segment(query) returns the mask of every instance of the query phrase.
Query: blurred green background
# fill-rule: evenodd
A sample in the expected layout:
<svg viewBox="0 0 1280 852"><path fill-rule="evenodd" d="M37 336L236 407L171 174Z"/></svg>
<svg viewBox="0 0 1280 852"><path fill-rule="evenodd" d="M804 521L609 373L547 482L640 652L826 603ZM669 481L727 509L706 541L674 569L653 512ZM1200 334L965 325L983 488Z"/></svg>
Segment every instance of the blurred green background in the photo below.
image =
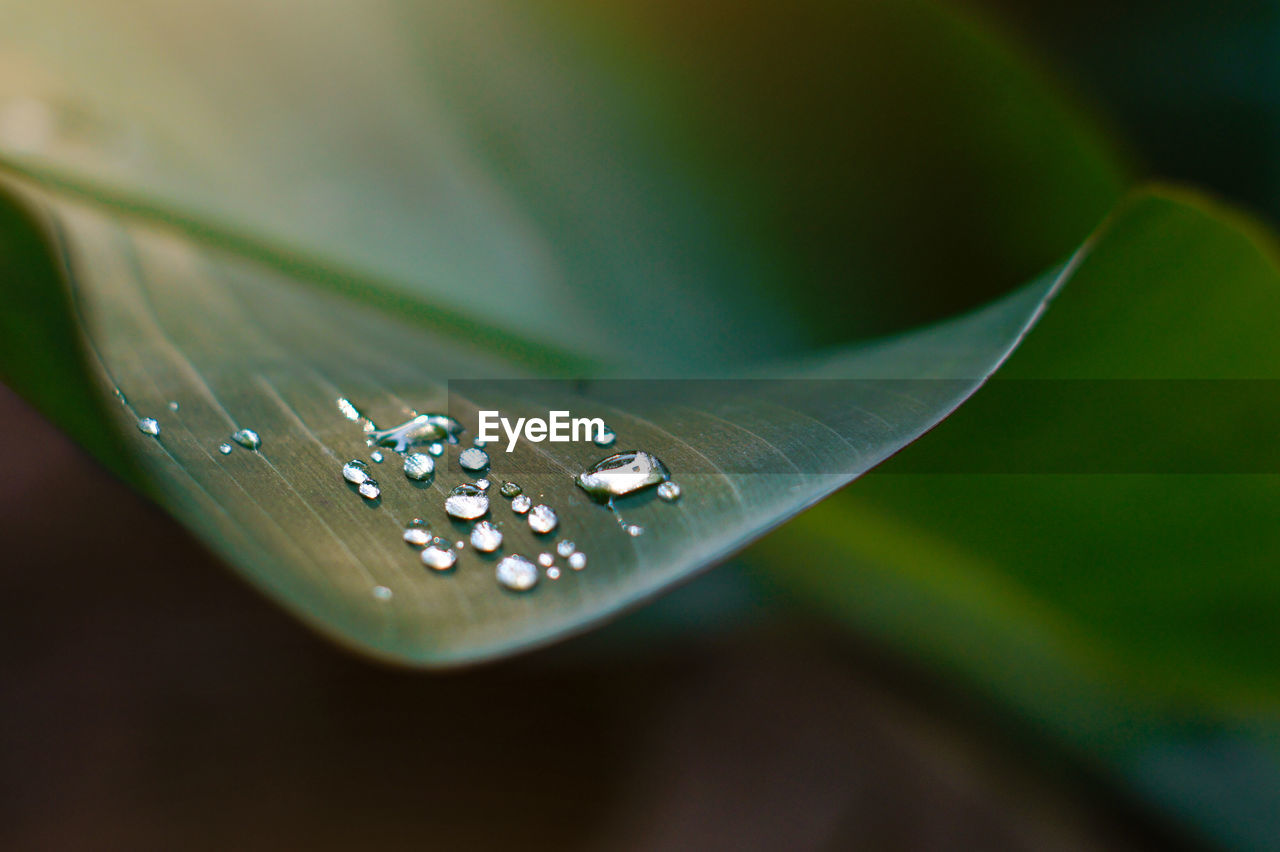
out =
<svg viewBox="0 0 1280 852"><path fill-rule="evenodd" d="M7 391L3 397L5 642L0 690L0 838L7 848L402 848L813 849L1280 848L1278 488L1276 475L936 474L972 446L1031 470L1046 446L1105 457L1108 447L1077 446L1107 412L981 395L914 448L733 560L605 629L520 659L452 675L384 670L317 641L233 580L165 516L134 498ZM563 50L545 59L576 83L556 90L571 115L584 114L582 162L615 150L599 127L642 138L620 170L668 159L681 167L634 192L673 211L668 232L635 239L669 239L686 275L707 285L690 306L725 305L723 323L687 347L711 361L794 353L899 330L980 304L1064 260L1118 204L1116 225L1005 372L1016 379L1277 379L1280 282L1269 224L1280 217L1280 10L1271 2L867 3L611 2L522 4L517 15ZM562 115L552 108L524 113L456 83L474 155L554 221L583 222L594 196L558 192L579 173L571 159L538 173L508 141ZM1257 440L1246 413L1205 410L1189 400L1185 415L1152 435L1109 437L1153 444L1171 460L1208 433L1236 446ZM576 231L561 230L566 277L588 279L615 231ZM621 271L599 286L625 297L678 300ZM1152 177L1181 185L1127 201L1125 193ZM441 61L483 63L462 44ZM777 327L763 344L745 331Z"/></svg>

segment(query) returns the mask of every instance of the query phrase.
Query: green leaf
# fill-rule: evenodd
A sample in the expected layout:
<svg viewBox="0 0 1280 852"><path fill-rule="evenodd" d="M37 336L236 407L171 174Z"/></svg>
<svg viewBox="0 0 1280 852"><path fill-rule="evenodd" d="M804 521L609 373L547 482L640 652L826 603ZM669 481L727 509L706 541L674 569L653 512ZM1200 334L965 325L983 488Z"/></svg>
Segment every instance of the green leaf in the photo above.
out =
<svg viewBox="0 0 1280 852"><path fill-rule="evenodd" d="M1280 582L1273 560L1280 547L1280 470L1272 449L1280 412L1275 380L1280 377L1280 271L1275 237L1244 216L1182 190L1166 190L1134 198L1110 219L1054 307L989 387L925 439L850 490L798 519L752 551L778 582L858 629L905 648L1000 700L1031 724L1067 741L1218 839L1262 849L1277 835L1275 717L1280 704ZM1136 419L1116 389L1158 406ZM828 555L825 561L781 558L814 543Z"/></svg>

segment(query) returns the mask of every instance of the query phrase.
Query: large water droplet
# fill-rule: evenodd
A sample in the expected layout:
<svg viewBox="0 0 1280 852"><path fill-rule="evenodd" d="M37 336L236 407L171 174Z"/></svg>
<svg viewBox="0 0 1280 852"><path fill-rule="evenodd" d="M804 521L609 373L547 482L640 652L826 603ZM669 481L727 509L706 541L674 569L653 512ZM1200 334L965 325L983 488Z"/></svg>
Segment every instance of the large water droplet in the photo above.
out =
<svg viewBox="0 0 1280 852"><path fill-rule="evenodd" d="M569 567L576 571L582 570L586 564L586 556L581 552L575 552L568 557L568 563Z"/></svg>
<svg viewBox="0 0 1280 852"><path fill-rule="evenodd" d="M476 472L483 470L490 462L488 454L482 449L476 447L472 447L460 452L458 461L461 467L467 471Z"/></svg>
<svg viewBox="0 0 1280 852"><path fill-rule="evenodd" d="M489 499L482 490L471 484L464 484L456 487L451 491L445 502L446 512L452 517L462 520L473 520L481 517L489 511Z"/></svg>
<svg viewBox="0 0 1280 852"><path fill-rule="evenodd" d="M516 482L508 481L503 483L500 488L500 492L502 496L509 499L517 497L522 494L522 488Z"/></svg>
<svg viewBox="0 0 1280 852"><path fill-rule="evenodd" d="M421 554L422 562L428 567L434 570L441 571L447 570L453 567L457 559L456 553L453 549L432 544L424 549Z"/></svg>
<svg viewBox="0 0 1280 852"><path fill-rule="evenodd" d="M226 455L230 454L233 449L232 445L224 442L219 445L218 449L221 454Z"/></svg>
<svg viewBox="0 0 1280 852"><path fill-rule="evenodd" d="M345 463L342 468L342 476L348 482L357 485L364 483L369 479L368 465L364 461L354 459Z"/></svg>
<svg viewBox="0 0 1280 852"><path fill-rule="evenodd" d="M669 502L673 502L679 499L683 493L680 485L674 481L669 480L659 485L656 492L659 497L665 501Z"/></svg>
<svg viewBox="0 0 1280 852"><path fill-rule="evenodd" d="M404 457L403 468L406 477L415 481L424 481L433 475L435 467L434 458L424 453L410 453Z"/></svg>
<svg viewBox="0 0 1280 852"><path fill-rule="evenodd" d="M478 550L485 552L493 552L501 546L503 539L503 534L498 528L488 521L479 521L474 526L470 535L471 544Z"/></svg>
<svg viewBox="0 0 1280 852"><path fill-rule="evenodd" d="M378 499L381 493L380 488L376 480L369 478L360 483L357 490L360 495L370 501Z"/></svg>
<svg viewBox="0 0 1280 852"><path fill-rule="evenodd" d="M518 514L524 514L530 511L532 507L532 500L526 495L517 495L512 501L511 507L514 512Z"/></svg>
<svg viewBox="0 0 1280 852"><path fill-rule="evenodd" d="M426 522L418 517L409 522L404 531L403 536L404 541L412 546L419 547L424 547L432 542L432 536Z"/></svg>
<svg viewBox="0 0 1280 852"><path fill-rule="evenodd" d="M253 430L246 428L242 428L231 435L231 439L243 447L251 450L255 450L259 449L262 443L260 436Z"/></svg>
<svg viewBox="0 0 1280 852"><path fill-rule="evenodd" d="M148 417L144 417L138 420L137 426L140 432L150 436L157 436L160 432L160 427L158 423L154 418Z"/></svg>
<svg viewBox="0 0 1280 852"><path fill-rule="evenodd" d="M537 567L525 557L516 554L512 554L502 559L496 567L496 576L499 583L509 589L516 591L526 591L531 589L538 583L539 575Z"/></svg>
<svg viewBox="0 0 1280 852"><path fill-rule="evenodd" d="M390 429L369 431L369 440L371 444L391 448L398 452L403 453L411 447L445 440L450 443L456 443L458 434L464 430L463 425L450 416L443 414L421 414L404 423Z"/></svg>
<svg viewBox="0 0 1280 852"><path fill-rule="evenodd" d="M616 441L616 433L607 426L603 427L592 440L598 446L604 448L612 446Z"/></svg>
<svg viewBox="0 0 1280 852"><path fill-rule="evenodd" d="M554 530L558 524L558 518L555 512L548 505L540 504L531 509L528 515L528 524L535 533L545 534Z"/></svg>
<svg viewBox="0 0 1280 852"><path fill-rule="evenodd" d="M556 549L558 554L562 557L569 557L576 549L576 545L572 540L564 539L559 542Z"/></svg>
<svg viewBox="0 0 1280 852"><path fill-rule="evenodd" d="M575 482L597 502L607 502L616 497L625 496L669 480L670 475L665 466L658 458L644 451L632 451L611 456L598 462L588 471L578 476Z"/></svg>

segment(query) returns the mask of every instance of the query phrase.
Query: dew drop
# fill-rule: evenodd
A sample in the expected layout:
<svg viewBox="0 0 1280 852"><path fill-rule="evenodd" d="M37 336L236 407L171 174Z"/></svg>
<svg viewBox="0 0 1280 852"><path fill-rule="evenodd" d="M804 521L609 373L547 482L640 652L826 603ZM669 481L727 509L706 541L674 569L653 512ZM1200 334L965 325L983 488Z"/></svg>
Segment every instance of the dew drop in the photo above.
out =
<svg viewBox="0 0 1280 852"><path fill-rule="evenodd" d="M473 439L473 446L479 448L483 448L487 446L487 442L478 436Z"/></svg>
<svg viewBox="0 0 1280 852"><path fill-rule="evenodd" d="M516 482L508 481L503 483L500 488L500 492L502 496L509 499L517 497L522 494L522 488Z"/></svg>
<svg viewBox="0 0 1280 852"><path fill-rule="evenodd" d="M154 418L148 417L144 417L138 420L137 427L143 433L150 436L158 436L160 432L160 427L158 423Z"/></svg>
<svg viewBox="0 0 1280 852"><path fill-rule="evenodd" d="M560 541L557 545L557 553L563 557L569 557L576 549L576 544L571 540L566 539Z"/></svg>
<svg viewBox="0 0 1280 852"><path fill-rule="evenodd" d="M496 568L496 576L499 583L506 588L516 591L526 591L532 589L538 582L539 574L536 566L523 556L514 554L501 559Z"/></svg>
<svg viewBox="0 0 1280 852"><path fill-rule="evenodd" d="M462 540L457 540L454 545L456 549L461 550L465 548L465 542Z"/></svg>
<svg viewBox="0 0 1280 852"><path fill-rule="evenodd" d="M624 526L626 533L632 537L637 537L643 534L644 530L641 526L633 524Z"/></svg>
<svg viewBox="0 0 1280 852"><path fill-rule="evenodd" d="M231 444L223 442L219 445L218 449L221 454L226 455L230 454L233 448Z"/></svg>
<svg viewBox="0 0 1280 852"><path fill-rule="evenodd" d="M368 466L365 462L353 459L345 463L342 468L342 476L348 482L357 485L359 485L369 480Z"/></svg>
<svg viewBox="0 0 1280 852"><path fill-rule="evenodd" d="M604 428L599 431L593 441L598 447L611 447L615 442L617 437L615 432L606 425Z"/></svg>
<svg viewBox="0 0 1280 852"><path fill-rule="evenodd" d="M176 401L170 401L168 404L168 408L172 411L176 412L180 409L180 404Z"/></svg>
<svg viewBox="0 0 1280 852"><path fill-rule="evenodd" d="M498 528L488 521L478 521L470 533L470 540L473 547L482 552L494 552L501 546L503 539L503 534Z"/></svg>
<svg viewBox="0 0 1280 852"><path fill-rule="evenodd" d="M393 593L388 587L379 585L372 588L372 595L376 600L383 601L389 601L392 597Z"/></svg>
<svg viewBox="0 0 1280 852"><path fill-rule="evenodd" d="M558 524L558 518L555 512L548 506L543 503L533 507L528 516L528 522L531 529L537 534L545 534L554 530Z"/></svg>
<svg viewBox="0 0 1280 852"><path fill-rule="evenodd" d="M398 452L402 453L411 447L444 440L450 443L456 443L458 434L464 430L463 425L450 416L443 414L425 414L416 416L404 423L390 429L370 431L368 441L373 445L391 448Z"/></svg>
<svg viewBox="0 0 1280 852"><path fill-rule="evenodd" d="M586 556L581 552L575 552L568 557L568 563L569 567L576 571L582 570L586 564Z"/></svg>
<svg viewBox="0 0 1280 852"><path fill-rule="evenodd" d="M451 568L456 564L457 556L453 549L432 544L424 549L421 554L421 560L428 567L437 571L443 571Z"/></svg>
<svg viewBox="0 0 1280 852"><path fill-rule="evenodd" d="M384 459L383 454L379 451L374 450L370 455L371 460L376 463L382 463Z"/></svg>
<svg viewBox="0 0 1280 852"><path fill-rule="evenodd" d="M433 456L439 457L443 453L444 449L443 444L436 442L438 443L432 443L428 448L428 452Z"/></svg>
<svg viewBox="0 0 1280 852"><path fill-rule="evenodd" d="M461 452L458 459L460 466L468 471L475 472L481 471L488 466L490 461L487 453L483 450L475 447L471 447Z"/></svg>
<svg viewBox="0 0 1280 852"><path fill-rule="evenodd" d="M546 576L552 580L556 580L560 578L561 572L559 568L553 566L546 569Z"/></svg>
<svg viewBox="0 0 1280 852"><path fill-rule="evenodd" d="M483 478L476 480L475 485L483 490L487 491L490 487L490 480Z"/></svg>
<svg viewBox="0 0 1280 852"><path fill-rule="evenodd" d="M538 563L544 567L551 567L554 563L554 556L549 552L544 552L538 555Z"/></svg>
<svg viewBox="0 0 1280 852"><path fill-rule="evenodd" d="M658 458L644 451L633 451L614 455L598 462L589 470L576 478L575 482L597 502L608 502L614 498L628 495L669 480L670 475L665 466Z"/></svg>
<svg viewBox="0 0 1280 852"><path fill-rule="evenodd" d="M454 488L446 499L445 504L445 510L452 517L462 520L473 520L481 517L489 511L489 499L482 490L471 484L463 484Z"/></svg>
<svg viewBox="0 0 1280 852"><path fill-rule="evenodd" d="M358 421L361 417L361 413L348 399L340 397L336 401L339 412L347 419L351 421Z"/></svg>
<svg viewBox="0 0 1280 852"><path fill-rule="evenodd" d="M371 478L367 478L364 482L360 483L357 490L360 495L370 501L378 499L381 493L377 481Z"/></svg>
<svg viewBox="0 0 1280 852"><path fill-rule="evenodd" d="M661 499L668 502L674 502L680 498L682 494L682 489L680 485L674 481L669 480L659 485L656 492Z"/></svg>
<svg viewBox="0 0 1280 852"><path fill-rule="evenodd" d="M514 512L518 514L524 514L530 511L532 507L532 500L526 495L521 494L517 496L512 500L511 507Z"/></svg>
<svg viewBox="0 0 1280 852"><path fill-rule="evenodd" d="M404 456L403 470L406 477L415 481L422 481L431 477L435 469L435 463L432 457L424 453L416 452Z"/></svg>
<svg viewBox="0 0 1280 852"><path fill-rule="evenodd" d="M419 547L424 547L432 542L432 536L425 521L419 518L415 518L409 522L404 531L403 536L404 541L412 546Z"/></svg>
<svg viewBox="0 0 1280 852"><path fill-rule="evenodd" d="M246 428L242 428L231 435L232 440L243 447L252 450L256 450L260 448L262 442L260 436L255 431Z"/></svg>

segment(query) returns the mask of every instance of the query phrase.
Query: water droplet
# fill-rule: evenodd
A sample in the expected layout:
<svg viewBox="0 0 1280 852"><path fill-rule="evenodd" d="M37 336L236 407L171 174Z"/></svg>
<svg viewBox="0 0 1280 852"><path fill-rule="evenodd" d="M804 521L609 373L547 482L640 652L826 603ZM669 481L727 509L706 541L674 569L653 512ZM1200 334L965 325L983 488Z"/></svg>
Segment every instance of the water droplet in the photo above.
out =
<svg viewBox="0 0 1280 852"><path fill-rule="evenodd" d="M669 480L670 475L665 466L657 457L642 451L632 451L611 456L598 462L588 471L578 476L575 482L597 502L607 502L616 497L625 496Z"/></svg>
<svg viewBox="0 0 1280 852"><path fill-rule="evenodd" d="M532 589L538 582L539 574L536 566L523 556L513 554L501 559L496 568L496 576L499 583L509 589L516 591L526 591Z"/></svg>
<svg viewBox="0 0 1280 852"><path fill-rule="evenodd" d="M226 455L231 453L233 448L231 444L223 442L219 445L218 449L221 454Z"/></svg>
<svg viewBox="0 0 1280 852"><path fill-rule="evenodd" d="M451 491L445 502L445 510L452 517L462 520L473 520L481 517L489 511L489 499L482 490L471 484L464 484L456 487Z"/></svg>
<svg viewBox="0 0 1280 852"><path fill-rule="evenodd" d="M445 414L419 414L401 425L385 430L373 430L369 432L369 444L395 449L396 452L403 453L411 447L445 440L449 443L456 443L458 434L465 430L461 423Z"/></svg>
<svg viewBox="0 0 1280 852"><path fill-rule="evenodd" d="M548 552L544 552L538 555L538 563L544 567L551 567L554 563L554 556Z"/></svg>
<svg viewBox="0 0 1280 852"><path fill-rule="evenodd" d="M403 536L404 541L412 546L419 547L424 547L432 542L432 536L426 522L418 517L409 522L404 531Z"/></svg>
<svg viewBox="0 0 1280 852"><path fill-rule="evenodd" d="M380 488L376 480L369 478L360 483L357 490L360 495L370 501L378 499L381 493Z"/></svg>
<svg viewBox="0 0 1280 852"><path fill-rule="evenodd" d="M626 533L632 537L637 537L643 534L644 530L641 526L633 524L624 526Z"/></svg>
<svg viewBox="0 0 1280 852"><path fill-rule="evenodd" d="M522 488L516 482L507 481L501 486L500 491L502 496L509 499L517 497L522 494Z"/></svg>
<svg viewBox="0 0 1280 852"><path fill-rule="evenodd" d="M448 570L455 565L457 558L456 553L451 549L432 544L424 549L421 554L422 562L428 567L434 570L441 571Z"/></svg>
<svg viewBox="0 0 1280 852"><path fill-rule="evenodd" d="M517 496L512 500L511 507L514 512L518 514L524 514L530 511L532 507L532 500L527 496L522 494Z"/></svg>
<svg viewBox="0 0 1280 852"><path fill-rule="evenodd" d="M256 450L260 448L262 442L260 436L255 431L246 428L242 428L231 435L232 440L244 447L251 450Z"/></svg>
<svg viewBox="0 0 1280 852"><path fill-rule="evenodd" d="M489 465L489 455L483 450L475 447L471 447L461 452L458 459L460 466L467 471L476 472L480 471Z"/></svg>
<svg viewBox="0 0 1280 852"><path fill-rule="evenodd" d="M485 478L481 478L476 481L475 485L483 490L487 491L490 487L490 481Z"/></svg>
<svg viewBox="0 0 1280 852"><path fill-rule="evenodd" d="M461 540L456 541L454 545L456 549L461 550L465 548L465 541Z"/></svg>
<svg viewBox="0 0 1280 852"><path fill-rule="evenodd" d="M546 575L550 580L557 580L561 575L560 568L552 566L547 568Z"/></svg>
<svg viewBox="0 0 1280 852"><path fill-rule="evenodd" d="M558 524L557 514L548 506L544 504L540 504L532 508L528 515L528 522L531 529L537 534L545 534L554 530Z"/></svg>
<svg viewBox="0 0 1280 852"><path fill-rule="evenodd" d="M344 464L342 468L342 476L348 482L357 485L364 483L369 479L368 466L365 462L353 459Z"/></svg>
<svg viewBox="0 0 1280 852"><path fill-rule="evenodd" d="M154 418L148 417L144 417L138 420L137 427L143 433L150 436L157 436L160 432L160 427L158 423Z"/></svg>
<svg viewBox="0 0 1280 852"><path fill-rule="evenodd" d="M439 457L443 453L444 449L443 444L436 442L438 443L432 443L428 448L428 452L433 456Z"/></svg>
<svg viewBox="0 0 1280 852"><path fill-rule="evenodd" d="M576 545L572 540L564 539L557 544L557 553L562 557L569 557L576 549Z"/></svg>
<svg viewBox="0 0 1280 852"><path fill-rule="evenodd" d="M423 481L434 475L435 463L431 456L423 453L410 453L404 457L403 468L406 477L415 481Z"/></svg>
<svg viewBox="0 0 1280 852"><path fill-rule="evenodd" d="M657 495L666 502L673 502L679 499L682 494L682 489L680 485L674 481L669 480L660 484L657 489Z"/></svg>
<svg viewBox="0 0 1280 852"><path fill-rule="evenodd" d="M581 552L575 552L568 557L568 563L569 567L576 571L582 570L586 564L586 556Z"/></svg>
<svg viewBox="0 0 1280 852"><path fill-rule="evenodd" d="M370 455L371 460L376 463L382 463L384 459L383 454L379 451L374 450Z"/></svg>
<svg viewBox="0 0 1280 852"><path fill-rule="evenodd" d="M487 442L478 436L473 439L473 446L479 448L483 448L487 446Z"/></svg>
<svg viewBox="0 0 1280 852"><path fill-rule="evenodd" d="M372 588L372 594L374 598L380 601L387 601L391 599L393 595L392 591L387 587L379 585Z"/></svg>
<svg viewBox="0 0 1280 852"><path fill-rule="evenodd" d="M170 401L168 404L168 408L172 411L176 412L180 409L180 404L176 401Z"/></svg>
<svg viewBox="0 0 1280 852"><path fill-rule="evenodd" d="M339 397L336 401L339 412L347 419L354 422L359 420L362 416L358 409L347 399Z"/></svg>
<svg viewBox="0 0 1280 852"><path fill-rule="evenodd" d="M611 447L615 442L617 437L615 432L606 425L597 435L592 441L599 447Z"/></svg>
<svg viewBox="0 0 1280 852"><path fill-rule="evenodd" d="M501 546L503 539L503 534L498 528L488 521L478 521L470 533L470 541L476 549L485 552L494 552Z"/></svg>

